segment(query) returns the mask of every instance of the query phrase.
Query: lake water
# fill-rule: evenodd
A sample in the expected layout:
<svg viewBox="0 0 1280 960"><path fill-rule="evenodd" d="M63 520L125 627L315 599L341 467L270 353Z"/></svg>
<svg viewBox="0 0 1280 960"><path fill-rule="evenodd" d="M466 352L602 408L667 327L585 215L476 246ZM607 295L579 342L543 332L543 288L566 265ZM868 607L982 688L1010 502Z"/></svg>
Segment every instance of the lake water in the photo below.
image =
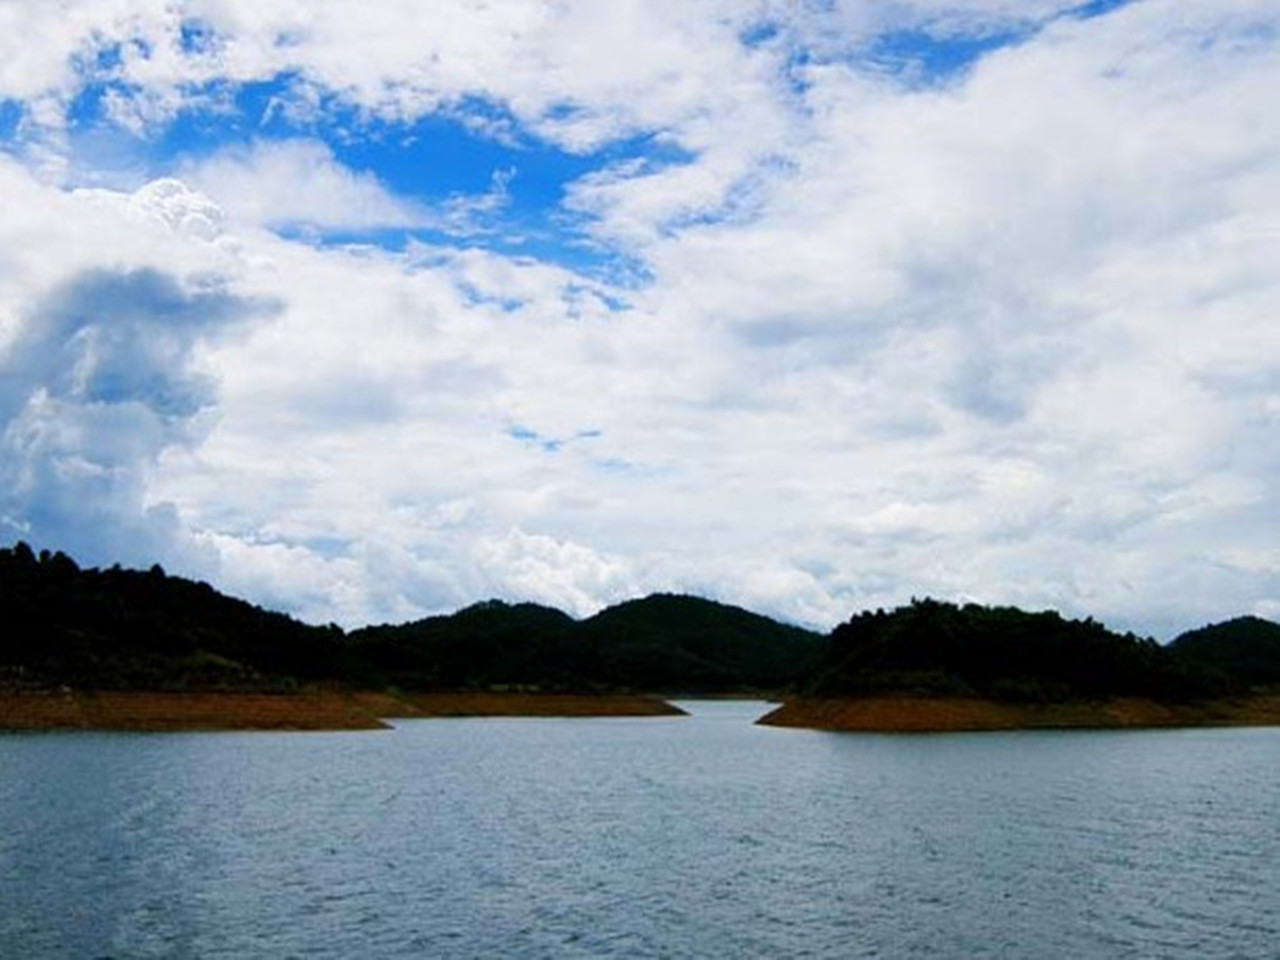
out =
<svg viewBox="0 0 1280 960"><path fill-rule="evenodd" d="M693 703L691 719L427 720L401 722L394 732L315 734L0 734L0 957L1280 957L1280 730L1019 733L925 736L835 734L754 727L761 704Z"/></svg>

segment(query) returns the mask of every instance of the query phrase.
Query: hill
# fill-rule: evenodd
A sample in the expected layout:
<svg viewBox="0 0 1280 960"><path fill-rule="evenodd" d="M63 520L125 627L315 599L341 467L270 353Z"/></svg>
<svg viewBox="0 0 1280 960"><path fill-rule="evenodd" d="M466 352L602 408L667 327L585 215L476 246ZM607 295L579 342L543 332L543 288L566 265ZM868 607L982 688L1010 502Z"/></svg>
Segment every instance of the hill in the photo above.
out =
<svg viewBox="0 0 1280 960"><path fill-rule="evenodd" d="M760 720L767 725L882 732L928 732L974 730L1280 725L1280 691L1250 688L1275 675L1276 633L1259 623L1237 621L1181 638L1172 648L1129 634L1115 634L1091 619L1070 621L1051 611L1031 613L1008 607L962 606L925 599L894 611L859 614L833 631L826 657L798 696Z"/></svg>
<svg viewBox="0 0 1280 960"><path fill-rule="evenodd" d="M488 601L449 615L402 625L363 628L350 634L354 652L395 684L410 689L450 689L502 686L555 691L656 690L703 693L749 690L776 691L796 683L811 666L823 642L821 636L738 608L699 598L661 594L620 604L579 622L559 611L535 605Z"/></svg>
<svg viewBox="0 0 1280 960"><path fill-rule="evenodd" d="M1199 668L1211 671L1232 682L1246 686L1280 684L1280 624L1254 616L1245 616L1184 633L1170 643L1170 649L1178 656Z"/></svg>
<svg viewBox="0 0 1280 960"><path fill-rule="evenodd" d="M454 613L405 624L369 627L347 633L336 626L316 627L219 593L211 585L168 575L158 565L147 571L82 569L64 553L35 552L22 542L0 552L0 688L30 689L59 687L125 691L276 691L318 686L355 690L454 691L510 690L571 693L668 690L689 693L715 693L746 689L773 692L797 682L824 641L819 635L723 604L690 597L658 596L627 602L582 622L554 609L529 603L482 602Z"/></svg>
<svg viewBox="0 0 1280 960"><path fill-rule="evenodd" d="M646 689L685 691L781 690L795 685L814 668L826 644L818 634L732 606L692 596L660 594L610 607L581 624L597 654L603 681Z"/></svg>
<svg viewBox="0 0 1280 960"><path fill-rule="evenodd" d="M169 576L157 565L147 571L82 569L66 554L42 551L38 556L24 543L0 551L0 685L26 687L61 685L109 690L142 689L156 690L219 689L254 690L286 688L343 674L347 668L343 633L336 627L315 627L221 594L207 584Z"/></svg>
<svg viewBox="0 0 1280 960"><path fill-rule="evenodd" d="M1010 702L1055 702L1121 697L1185 700L1220 692L1212 678L1151 640L1113 633L1094 620L1068 620L1052 611L1030 613L1011 607L961 606L923 599L891 612L878 611L859 614L832 632L828 654L804 692L810 697L829 698L891 693L931 696L974 697Z"/></svg>
<svg viewBox="0 0 1280 960"><path fill-rule="evenodd" d="M348 635L356 658L385 683L406 690L456 690L504 686L556 691L577 691L589 686L590 654L575 635L577 622L561 611L530 603L512 604L491 599L448 615L435 616L404 624L364 627Z"/></svg>
<svg viewBox="0 0 1280 960"><path fill-rule="evenodd" d="M409 715L497 711L486 698L495 692L524 695L525 703L507 702L502 711L604 711L600 694L662 691L695 695L737 692L798 693L770 722L849 729L965 729L1019 726L1102 726L1280 722L1280 691L1248 691L1255 686L1280 683L1280 625L1251 616L1186 633L1169 646L1056 614L922 600L896 610L859 613L826 637L729 605L695 597L661 594L618 604L582 621L539 604L486 601L445 616L351 631L308 625L161 570L83 569L63 553L35 552L22 543L0 551L0 691L12 701L0 713L0 725L95 723L97 714L133 715L139 724L201 724L231 701L129 700L129 692L259 694L305 690L338 698L324 708L351 723L368 721L373 710L402 709ZM253 698L237 708L255 725L306 725L318 721L321 701L293 705ZM607 706L611 714L653 712L654 704L631 697ZM115 699L67 698L67 689L116 693ZM395 690L394 705L366 697Z"/></svg>

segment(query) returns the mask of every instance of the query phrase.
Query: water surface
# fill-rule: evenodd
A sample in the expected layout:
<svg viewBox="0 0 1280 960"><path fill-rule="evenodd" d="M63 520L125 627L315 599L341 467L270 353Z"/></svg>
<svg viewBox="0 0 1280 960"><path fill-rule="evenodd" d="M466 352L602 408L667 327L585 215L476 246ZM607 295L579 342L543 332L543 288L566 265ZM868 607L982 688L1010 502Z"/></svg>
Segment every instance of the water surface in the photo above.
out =
<svg viewBox="0 0 1280 960"><path fill-rule="evenodd" d="M1270 957L1280 943L1279 731L1037 732L914 736L835 734L751 726L763 704L691 703L692 718L403 721L394 732L315 734L9 734L0 743L0 956L49 957L649 957Z"/></svg>

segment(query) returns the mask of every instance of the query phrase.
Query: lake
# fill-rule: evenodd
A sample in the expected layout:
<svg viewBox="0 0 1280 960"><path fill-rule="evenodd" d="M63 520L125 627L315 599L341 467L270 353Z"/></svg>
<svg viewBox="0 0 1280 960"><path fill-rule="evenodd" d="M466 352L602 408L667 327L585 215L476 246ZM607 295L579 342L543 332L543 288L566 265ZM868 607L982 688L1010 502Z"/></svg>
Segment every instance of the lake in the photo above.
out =
<svg viewBox="0 0 1280 960"><path fill-rule="evenodd" d="M182 734L0 734L0 957L1276 957L1280 948L1280 729L888 735L838 734L754 727L761 703L686 703L690 718L534 720L481 719L399 721L394 732Z"/></svg>

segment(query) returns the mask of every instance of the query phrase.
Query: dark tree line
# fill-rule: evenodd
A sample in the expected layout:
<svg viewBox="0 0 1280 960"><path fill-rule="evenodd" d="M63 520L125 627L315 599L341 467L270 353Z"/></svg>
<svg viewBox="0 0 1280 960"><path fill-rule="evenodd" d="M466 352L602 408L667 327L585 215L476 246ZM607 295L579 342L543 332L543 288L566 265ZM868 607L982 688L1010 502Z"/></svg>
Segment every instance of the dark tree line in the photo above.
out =
<svg viewBox="0 0 1280 960"><path fill-rule="evenodd" d="M1181 658L1222 679L1252 685L1280 685L1280 625L1255 616L1245 616L1184 633L1172 642L1171 647Z"/></svg>
<svg viewBox="0 0 1280 960"><path fill-rule="evenodd" d="M0 552L0 686L69 686L105 689L284 689L317 684L366 689L397 687L413 691L507 688L570 692L637 690L699 693L738 690L773 692L791 686L804 674L823 641L819 635L729 606L689 597L657 596L624 604L581 622L545 606L488 601L457 612L402 625L370 627L348 633L335 626L316 627L221 594L207 584L170 576L157 566L148 571L82 569L64 553L39 553L22 543Z"/></svg>
<svg viewBox="0 0 1280 960"><path fill-rule="evenodd" d="M163 570L83 569L63 553L36 552L23 543L0 551L0 687L70 686L105 689L291 689L306 684L407 691L509 689L567 692L643 691L693 694L744 691L839 697L881 692L974 695L1008 700L1043 701L1133 696L1182 701L1280 681L1280 625L1246 617L1185 635L1167 648L1130 634L1115 634L1093 620L1067 620L1056 613L921 600L896 610L860 613L825 636L708 599L662 594L625 602L581 621L546 606L487 601L446 616L345 632L336 626L317 627L224 595L205 583L167 575Z"/></svg>
<svg viewBox="0 0 1280 960"><path fill-rule="evenodd" d="M811 668L825 642L820 635L731 606L697 598L660 594L614 606L579 622L557 610L535 605L488 601L449 615L402 625L364 628L350 635L357 650L397 685L415 689L507 686L565 692L624 690L680 692L779 691L794 686Z"/></svg>
<svg viewBox="0 0 1280 960"><path fill-rule="evenodd" d="M308 626L288 617L221 594L205 583L168 576L158 565L145 572L118 568L84 570L62 552L35 554L27 544L0 551L0 679L11 685L61 684L106 689L243 689L287 686L331 676L342 664L345 645L340 629Z"/></svg>
<svg viewBox="0 0 1280 960"><path fill-rule="evenodd" d="M962 606L930 600L919 600L892 612L878 611L859 614L833 631L827 658L806 689L815 696L838 696L893 691L940 695L969 695L1003 700L1044 702L1128 696L1182 701L1226 692L1227 677L1212 675L1151 639L1114 633L1092 619L1070 621L1054 611L1031 613L1009 607Z"/></svg>

